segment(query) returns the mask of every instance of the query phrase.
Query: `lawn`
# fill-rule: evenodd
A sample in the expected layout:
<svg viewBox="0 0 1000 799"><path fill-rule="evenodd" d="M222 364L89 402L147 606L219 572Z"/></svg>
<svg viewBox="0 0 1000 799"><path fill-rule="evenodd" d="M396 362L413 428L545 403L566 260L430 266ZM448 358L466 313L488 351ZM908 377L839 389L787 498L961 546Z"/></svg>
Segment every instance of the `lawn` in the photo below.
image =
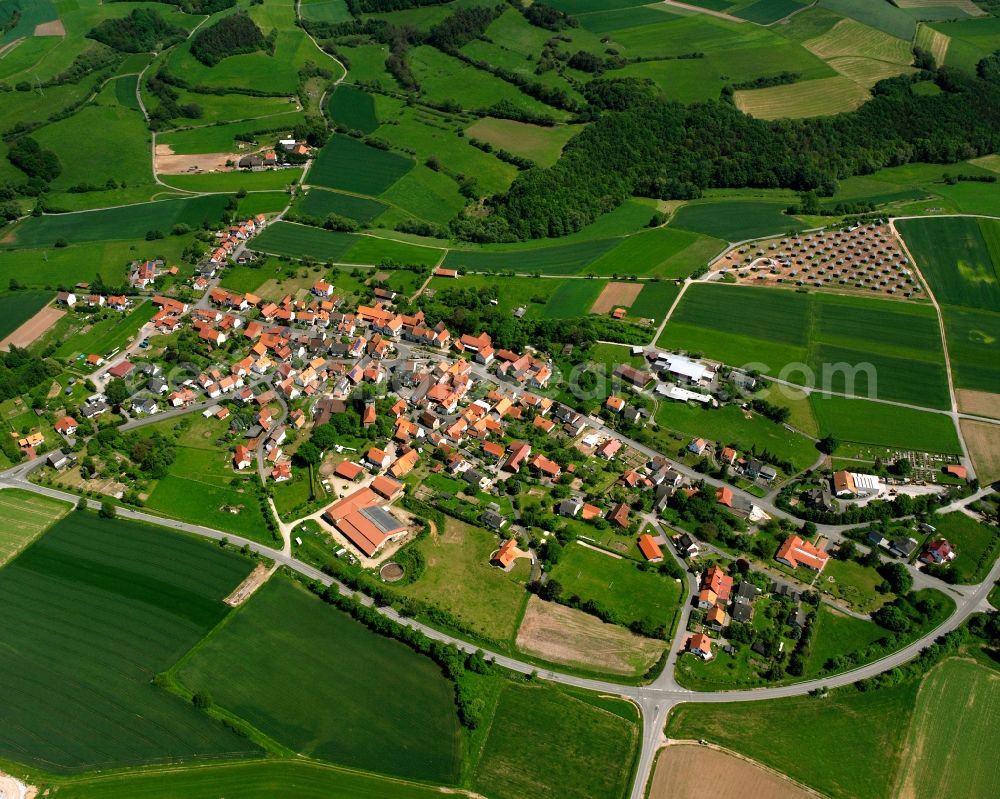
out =
<svg viewBox="0 0 1000 799"><path fill-rule="evenodd" d="M0 493L0 512L6 521L0 533L0 568L9 561L70 510L69 504L27 491L16 489L6 489Z"/></svg>
<svg viewBox="0 0 1000 799"><path fill-rule="evenodd" d="M1000 732L1000 682L995 671L968 660L954 658L943 662L927 674L917 695L908 737L902 775L902 795L916 799L931 799L948 796L996 796L1000 791L1000 778L995 767L995 743ZM921 768L928 758L939 752L947 754L936 769Z"/></svg>
<svg viewBox="0 0 1000 799"><path fill-rule="evenodd" d="M831 558L816 584L817 589L829 593L835 598L844 602L857 612L869 614L893 597L876 592L876 588L884 582L882 578L872 567L865 567L853 560L843 560Z"/></svg>
<svg viewBox="0 0 1000 799"><path fill-rule="evenodd" d="M831 434L842 441L909 450L956 454L961 452L954 424L948 416L859 399L851 399L814 393L810 398L820 428L824 435Z"/></svg>
<svg viewBox="0 0 1000 799"><path fill-rule="evenodd" d="M833 609L823 602L819 607L805 672L806 677L822 673L827 662L833 658L863 649L878 640L886 636L886 631L872 622L858 619Z"/></svg>
<svg viewBox="0 0 1000 799"><path fill-rule="evenodd" d="M936 529L935 538L944 537L953 545L957 555L950 568L961 584L975 584L983 580L988 574L1000 551L1000 532L997 528L980 522L959 511L946 514L937 514L929 521Z"/></svg>
<svg viewBox="0 0 1000 799"><path fill-rule="evenodd" d="M354 86L347 84L341 84L333 92L328 103L328 111L332 120L340 127L349 130L359 130L365 134L371 134L379 125L379 121L376 115L374 100L370 94Z"/></svg>
<svg viewBox="0 0 1000 799"><path fill-rule="evenodd" d="M337 134L321 150L309 174L309 182L319 186L367 195L376 196L388 189L415 166L413 161L395 153L371 147L358 140Z"/></svg>
<svg viewBox="0 0 1000 799"><path fill-rule="evenodd" d="M55 356L59 358L70 359L79 354L98 354L105 357L110 353L124 347L144 324L149 321L158 309L150 302L141 299L138 305L126 314L108 310L106 318L93 324L87 332L67 338L55 351Z"/></svg>
<svg viewBox="0 0 1000 799"><path fill-rule="evenodd" d="M146 428L147 432L157 431L168 436L175 435L176 454L166 476L156 481L146 500L146 507L164 516L229 532L270 545L275 542L267 528L254 483L257 475L239 475L231 468L231 454L236 442L218 444L228 427L226 423L198 416L156 423ZM240 512L232 513L229 508L238 508Z"/></svg>
<svg viewBox="0 0 1000 799"><path fill-rule="evenodd" d="M516 633L521 611L528 596L522 583L512 574L508 574L490 565L489 558L500 546L500 539L490 531L447 517L445 531L427 537L416 545L426 560L427 569L415 583L398 589L401 594L441 607L453 615L472 632L483 639L503 644L511 640Z"/></svg>
<svg viewBox="0 0 1000 799"><path fill-rule="evenodd" d="M807 226L783 212L788 203L739 200L706 200L687 204L678 210L670 223L671 227L695 231L715 238L734 242L803 229Z"/></svg>
<svg viewBox="0 0 1000 799"><path fill-rule="evenodd" d="M54 298L50 292L26 291L20 291L15 293L0 295L0 339L4 338L30 319L40 310Z"/></svg>
<svg viewBox="0 0 1000 799"><path fill-rule="evenodd" d="M527 797L544 797L548 799L620 799L628 794L633 759L640 741L637 714L633 706L617 699L564 690L551 685L504 682L473 781L474 790L495 799L523 799Z"/></svg>
<svg viewBox="0 0 1000 799"><path fill-rule="evenodd" d="M896 687L863 693L849 687L822 699L809 696L746 703L684 704L671 713L665 732L670 738L704 740L721 745L760 762L835 799L882 799L891 795L896 772L903 760L905 735L917 694L918 682L909 682ZM822 757L802 757L806 741L809 751L822 753Z"/></svg>
<svg viewBox="0 0 1000 799"><path fill-rule="evenodd" d="M451 686L435 663L396 641L375 634L342 612L330 607L294 581L274 577L222 627L179 662L174 675L191 691L208 690L218 705L244 719L274 739L308 757L370 771L452 785L457 780L461 751L458 720ZM280 690L258 690L264 685L280 686Z"/></svg>
<svg viewBox="0 0 1000 799"><path fill-rule="evenodd" d="M29 218L17 225L9 234L14 241L3 240L5 246L22 247L49 247L60 240L70 243L98 241L143 239L148 231L153 230L169 233L174 225L182 223L195 227L201 226L204 221L215 222L220 220L228 198L223 195L210 195L186 199L173 199L78 213L51 215Z"/></svg>
<svg viewBox="0 0 1000 799"><path fill-rule="evenodd" d="M4 723L0 728L0 756L54 774L163 763L185 758L230 758L260 753L253 745L152 683L154 675L164 670L225 617L227 609L221 601L250 571L247 561L214 545L147 525L99 518L96 514L73 511L0 572L0 587L6 599L0 611L5 643L0 653L0 688L4 696Z"/></svg>
<svg viewBox="0 0 1000 799"><path fill-rule="evenodd" d="M365 225L385 211L388 206L375 200L315 188L310 190L296 206L296 210L306 215L325 219L332 213L353 219Z"/></svg>
<svg viewBox="0 0 1000 799"><path fill-rule="evenodd" d="M184 766L85 777L58 787L58 795L63 799L175 799L182 796L186 799L218 799L222 797L238 797L242 799L272 799L285 793L294 784L295 799L379 799L390 796L394 799L441 799L440 788L339 768L329 764L300 760L275 760Z"/></svg>
<svg viewBox="0 0 1000 799"><path fill-rule="evenodd" d="M567 547L551 575L563 585L565 596L576 595L585 601L592 600L616 615L621 623L627 625L647 618L668 628L681 601L683 592L682 586L676 581L653 572L642 572L635 561L601 553L580 544Z"/></svg>

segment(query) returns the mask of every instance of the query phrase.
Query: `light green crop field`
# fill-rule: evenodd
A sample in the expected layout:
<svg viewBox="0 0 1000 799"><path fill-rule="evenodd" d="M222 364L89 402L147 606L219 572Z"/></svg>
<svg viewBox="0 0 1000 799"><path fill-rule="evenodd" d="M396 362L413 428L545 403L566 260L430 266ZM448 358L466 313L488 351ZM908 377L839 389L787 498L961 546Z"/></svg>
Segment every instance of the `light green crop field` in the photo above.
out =
<svg viewBox="0 0 1000 799"><path fill-rule="evenodd" d="M0 295L0 339L4 338L33 316L54 298L49 292L26 291L20 291L15 293Z"/></svg>
<svg viewBox="0 0 1000 799"><path fill-rule="evenodd" d="M304 19L325 22L343 22L350 21L352 17L347 7L345 0L302 0L301 7L301 13Z"/></svg>
<svg viewBox="0 0 1000 799"><path fill-rule="evenodd" d="M702 233L716 238L734 242L769 235L804 229L806 225L783 213L788 203L735 200L705 200L687 204L678 210L671 221L670 226Z"/></svg>
<svg viewBox="0 0 1000 799"><path fill-rule="evenodd" d="M144 428L148 432L157 431L167 436L176 435L176 454L166 476L156 481L146 501L146 506L164 516L229 532L270 545L274 543L265 523L259 498L252 488L255 476L239 475L231 468L232 444L218 442L228 428L227 422L199 417L180 421L168 420ZM235 514L231 508L239 509Z"/></svg>
<svg viewBox="0 0 1000 799"><path fill-rule="evenodd" d="M519 273L539 272L545 274L575 274L588 271L587 267L619 242L613 239L581 241L573 244L514 249L449 250L443 265L449 268L464 268L471 271L494 272L513 271Z"/></svg>
<svg viewBox="0 0 1000 799"><path fill-rule="evenodd" d="M67 503L19 489L8 489L0 492L0 512L5 520L0 536L0 568L9 561L53 524L70 511L71 506Z"/></svg>
<svg viewBox="0 0 1000 799"><path fill-rule="evenodd" d="M762 119L801 118L833 115L853 110L863 104L870 96L866 88L851 78L842 75L833 77L810 80L789 84L757 89L739 90L734 95L736 106L749 115ZM865 70L858 70L856 64L851 64L852 77L865 76Z"/></svg>
<svg viewBox="0 0 1000 799"><path fill-rule="evenodd" d="M176 697L154 686L151 679L197 642L227 614L221 601L249 571L247 560L203 542L149 526L118 520L106 520L86 512L72 512L0 572L0 584L6 599L0 611L6 645L0 652L0 682L5 698L5 722L0 729L0 756L54 774L169 762L181 758L227 758L258 754L256 747Z"/></svg>
<svg viewBox="0 0 1000 799"><path fill-rule="evenodd" d="M841 440L876 446L951 454L959 454L960 447L954 425L949 416L863 400L813 394L811 400L820 428L824 435L829 433Z"/></svg>
<svg viewBox="0 0 1000 799"><path fill-rule="evenodd" d="M310 172L309 182L319 186L361 194L376 196L387 190L413 167L413 161L394 153L370 147L359 141L342 135L336 135L321 150Z"/></svg>
<svg viewBox="0 0 1000 799"><path fill-rule="evenodd" d="M934 408L946 408L949 404L941 343L932 307L866 297L849 297L826 293L809 294L765 288L705 283L691 285L675 310L658 343L662 346L685 349L738 366L753 361L759 371L829 392L912 403Z"/></svg>
<svg viewBox="0 0 1000 799"><path fill-rule="evenodd" d="M989 310L1000 308L1000 278L997 273L1000 262L1000 221L965 217L951 217L938 219L902 220L897 225L921 271L940 303Z"/></svg>
<svg viewBox="0 0 1000 799"><path fill-rule="evenodd" d="M333 231L287 222L279 222L269 226L253 240L252 249L271 254L302 258L308 257L323 261L340 261L342 257L355 243L358 237L352 234Z"/></svg>
<svg viewBox="0 0 1000 799"><path fill-rule="evenodd" d="M919 684L912 681L896 687L863 693L848 688L822 699L807 696L761 702L718 704L684 704L672 713L665 731L670 738L693 740L705 739L747 756L835 799L883 799L891 794L897 770L903 762L904 744ZM802 758L801 740L808 740L825 756L820 758Z"/></svg>
<svg viewBox="0 0 1000 799"><path fill-rule="evenodd" d="M192 691L207 690L221 707L243 718L273 738L307 756L365 770L447 784L457 781L461 747L452 687L435 664L397 641L379 636L340 611L326 605L299 584L279 577L273 578L250 599L225 626L203 641L176 669L177 678ZM281 691L255 690L263 684L281 685Z"/></svg>
<svg viewBox="0 0 1000 799"><path fill-rule="evenodd" d="M557 161L565 144L583 128L576 125L566 125L547 127L504 119L485 117L466 128L467 135L489 143L498 149L502 149L533 161L540 166L550 166Z"/></svg>
<svg viewBox="0 0 1000 799"><path fill-rule="evenodd" d="M670 227L661 227L626 237L609 251L588 266L586 272L601 275L636 275L646 277L680 278L688 276L705 266L711 258L724 248L724 243L718 240Z"/></svg>
<svg viewBox="0 0 1000 799"><path fill-rule="evenodd" d="M416 544L428 563L425 573L414 583L399 589L399 593L446 609L477 635L488 640L506 642L515 635L523 606L528 596L522 583L518 582L513 573L508 574L490 565L489 558L500 546L498 536L483 529L449 517L444 530Z"/></svg>
<svg viewBox="0 0 1000 799"><path fill-rule="evenodd" d="M343 261L347 263L370 264L379 264L389 260L399 264L430 266L437 265L443 254L443 249L431 246L422 246L401 241L370 235L366 236L358 236L355 242L343 256Z"/></svg>
<svg viewBox="0 0 1000 799"><path fill-rule="evenodd" d="M576 544L567 546L551 576L563 585L565 596L577 595L584 601L593 600L617 616L619 622L625 625L648 618L655 624L670 625L671 620L682 599L683 589L679 582L652 572L642 572L634 560L610 555Z"/></svg>
<svg viewBox="0 0 1000 799"><path fill-rule="evenodd" d="M410 215L429 222L445 225L464 207L465 200L459 192L456 182L443 173L432 170L422 164L418 164L389 188L379 195L379 199L392 204L402 212L401 218L406 218Z"/></svg>
<svg viewBox="0 0 1000 799"><path fill-rule="evenodd" d="M293 787L296 799L379 799L390 796L394 799L440 799L441 793L438 788L386 777L371 775L330 765L298 759L289 761L274 760L171 767L82 778L58 787L58 795L64 799L175 799L180 796L190 799L216 799L220 797L237 796L241 799L272 799Z"/></svg>
<svg viewBox="0 0 1000 799"><path fill-rule="evenodd" d="M627 795L632 762L639 741L636 710L631 705L616 699L566 691L548 685L507 682L503 686L473 780L476 792L498 799L520 799L545 796L551 799L620 799Z"/></svg>
<svg viewBox="0 0 1000 799"><path fill-rule="evenodd" d="M943 537L950 541L957 555L949 568L955 573L959 583L974 584L984 580L1000 552L1000 532L996 528L980 522L957 510L951 513L934 515L930 523L936 528L934 538Z"/></svg>
<svg viewBox="0 0 1000 799"><path fill-rule="evenodd" d="M763 25L769 25L782 19L792 13L803 9L807 4L805 0L756 0L733 11L735 16Z"/></svg>
<svg viewBox="0 0 1000 799"><path fill-rule="evenodd" d="M0 247L49 247L59 240L71 243L114 240L143 239L148 231L155 229L167 234L175 224L182 223L198 228L204 220L219 221L228 198L219 194L183 199L174 199L105 209L84 213L48 215L26 219L10 231L2 241ZM161 246L159 241L152 246Z"/></svg>
<svg viewBox="0 0 1000 799"><path fill-rule="evenodd" d="M632 317L646 318L661 321L675 300L680 290L676 283L664 281L662 282L646 282L636 299L628 310L628 315Z"/></svg>
<svg viewBox="0 0 1000 799"><path fill-rule="evenodd" d="M942 309L945 321L947 339L954 380L957 387L1000 393L1000 314L982 310L945 305Z"/></svg>
<svg viewBox="0 0 1000 799"><path fill-rule="evenodd" d="M926 675L917 696L900 776L902 795L920 799L950 796L988 796L1000 793L1000 779L992 763L995 752L994 746L1000 727L1000 679L994 670L965 659L948 659ZM947 752L948 756L938 769L926 769L919 766L935 752Z"/></svg>
<svg viewBox="0 0 1000 799"><path fill-rule="evenodd" d="M566 280L554 292L546 305L541 311L541 317L550 319L579 316L583 316L590 313L592 307L606 285L606 281L592 280Z"/></svg>
<svg viewBox="0 0 1000 799"><path fill-rule="evenodd" d="M324 219L332 213L353 219L361 223L368 223L387 209L388 206L375 200L314 188L304 195L301 201L297 202L296 209L304 214Z"/></svg>

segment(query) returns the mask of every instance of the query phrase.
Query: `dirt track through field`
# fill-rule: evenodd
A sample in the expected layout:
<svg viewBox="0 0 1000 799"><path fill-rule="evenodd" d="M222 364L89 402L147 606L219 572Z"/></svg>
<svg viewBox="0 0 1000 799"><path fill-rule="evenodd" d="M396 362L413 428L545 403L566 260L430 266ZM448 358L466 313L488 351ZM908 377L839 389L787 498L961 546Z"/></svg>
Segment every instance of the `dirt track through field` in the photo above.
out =
<svg viewBox="0 0 1000 799"><path fill-rule="evenodd" d="M44 333L64 315L64 311L50 305L43 308L6 337L0 341L0 350L7 351L13 346L24 348L31 344Z"/></svg>
<svg viewBox="0 0 1000 799"><path fill-rule="evenodd" d="M644 283L632 283L610 282L602 291L590 309L590 313L602 314L607 313L615 308L622 307L627 308L631 306L643 288Z"/></svg>
<svg viewBox="0 0 1000 799"><path fill-rule="evenodd" d="M666 747L658 757L648 796L652 799L700 799L704 796L707 776L714 785L738 786L739 799L810 799L818 795L757 764L720 750L697 744L677 744Z"/></svg>
<svg viewBox="0 0 1000 799"><path fill-rule="evenodd" d="M648 669L664 651L666 642L643 638L620 626L605 623L595 617L574 609L542 600L531 596L516 639L517 647L524 652L550 661L597 668L615 674L630 674Z"/></svg>

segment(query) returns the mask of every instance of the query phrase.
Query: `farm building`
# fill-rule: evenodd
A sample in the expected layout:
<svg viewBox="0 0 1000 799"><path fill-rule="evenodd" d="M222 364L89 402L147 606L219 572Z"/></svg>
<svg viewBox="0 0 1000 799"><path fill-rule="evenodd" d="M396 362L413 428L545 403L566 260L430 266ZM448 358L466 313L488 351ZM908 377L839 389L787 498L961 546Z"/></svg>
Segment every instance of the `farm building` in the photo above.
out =
<svg viewBox="0 0 1000 799"><path fill-rule="evenodd" d="M850 495L865 497L877 495L881 489L881 481L877 476L850 472L842 470L833 474L833 486L835 495L839 497Z"/></svg>
<svg viewBox="0 0 1000 799"><path fill-rule="evenodd" d="M642 534L638 540L638 547L648 562L658 562L663 560L663 554L661 549L653 537L648 534Z"/></svg>
<svg viewBox="0 0 1000 799"><path fill-rule="evenodd" d="M327 508L322 517L343 535L366 556L371 557L388 542L403 537L408 529L386 509L379 505L380 497L370 488L361 488Z"/></svg>

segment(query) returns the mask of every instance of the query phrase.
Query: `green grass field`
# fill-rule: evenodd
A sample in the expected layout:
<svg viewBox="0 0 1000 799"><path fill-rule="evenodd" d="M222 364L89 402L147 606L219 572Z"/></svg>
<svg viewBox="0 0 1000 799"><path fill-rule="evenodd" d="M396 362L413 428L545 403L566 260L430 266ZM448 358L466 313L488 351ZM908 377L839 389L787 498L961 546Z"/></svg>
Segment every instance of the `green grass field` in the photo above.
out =
<svg viewBox="0 0 1000 799"><path fill-rule="evenodd" d="M763 25L769 25L783 18L796 11L803 9L808 4L803 0L755 0L755 1L733 12L735 16Z"/></svg>
<svg viewBox="0 0 1000 799"><path fill-rule="evenodd" d="M876 446L942 453L957 454L960 449L954 425L948 416L862 400L812 394L811 400L822 434L832 434L843 442L854 442Z"/></svg>
<svg viewBox="0 0 1000 799"><path fill-rule="evenodd" d="M583 600L593 600L617 615L622 623L626 625L649 617L657 624L669 625L682 597L682 587L676 580L651 573L640 571L634 561L611 556L578 544L567 547L551 575L564 586L564 595L577 595Z"/></svg>
<svg viewBox="0 0 1000 799"><path fill-rule="evenodd" d="M588 271L587 267L618 243L612 239L604 239L552 246L523 247L518 249L449 250L443 265L449 268L462 268L477 272L496 272L513 271L519 273L539 272L545 274L576 274Z"/></svg>
<svg viewBox="0 0 1000 799"><path fill-rule="evenodd" d="M851 18L896 37L909 41L913 39L916 29L916 19L897 7L886 2L870 2L866 0L819 0L819 6Z"/></svg>
<svg viewBox="0 0 1000 799"><path fill-rule="evenodd" d="M296 206L297 210L304 214L324 219L332 213L353 219L361 223L368 223L385 211L388 206L375 200L315 188L309 191Z"/></svg>
<svg viewBox="0 0 1000 799"><path fill-rule="evenodd" d="M284 255L296 258L303 258L307 257L330 262L340 261L346 252L355 244L358 237L353 234L339 232L285 222L272 225L254 239L252 246L256 250L276 255Z"/></svg>
<svg viewBox="0 0 1000 799"><path fill-rule="evenodd" d="M433 246L422 246L402 241L370 235L358 236L353 244L343 256L345 263L378 264L388 260L400 264L430 266L436 265L442 257L443 250Z"/></svg>
<svg viewBox="0 0 1000 799"><path fill-rule="evenodd" d="M302 174L302 169L296 168L256 172L239 171L181 175L162 175L161 180L170 186L193 192L238 192L242 190L249 192L268 191L284 191L292 184L297 183Z"/></svg>
<svg viewBox="0 0 1000 799"><path fill-rule="evenodd" d="M606 285L606 281L592 280L565 280L553 293L547 304L541 309L540 316L549 319L582 316L590 313L591 308Z"/></svg>
<svg viewBox="0 0 1000 799"><path fill-rule="evenodd" d="M515 635L522 609L527 597L523 584L516 581L514 573L508 574L491 566L488 558L500 545L497 535L449 517L445 530L436 536L430 536L417 544L427 563L427 570L415 583L398 589L401 594L445 608L476 634L487 640L506 642Z"/></svg>
<svg viewBox="0 0 1000 799"><path fill-rule="evenodd" d="M933 538L943 537L952 543L957 555L950 568L957 578L959 583L976 584L986 577L1000 551L1000 532L996 528L980 522L961 512L956 511L948 514L936 514L930 522L936 529Z"/></svg>
<svg viewBox="0 0 1000 799"><path fill-rule="evenodd" d="M241 799L270 799L287 791L293 785L296 799L379 799L390 796L394 799L440 799L441 793L438 788L340 768L335 766L301 760L276 760L183 766L86 777L58 787L58 795L64 799L175 799L181 795L189 799L217 799L228 796L237 796Z"/></svg>
<svg viewBox="0 0 1000 799"><path fill-rule="evenodd" d="M54 298L49 292L27 291L20 291L15 293L0 295L0 339L4 338L33 316Z"/></svg>
<svg viewBox="0 0 1000 799"><path fill-rule="evenodd" d="M0 756L55 774L168 762L182 758L222 758L254 754L255 747L179 699L152 685L153 675L164 670L226 616L226 606L220 602L250 570L246 560L211 545L146 525L97 518L96 514L72 512L0 572L0 584L6 599L0 612L6 645L0 652L0 685L5 697L5 721L0 730Z"/></svg>
<svg viewBox="0 0 1000 799"><path fill-rule="evenodd" d="M679 739L705 739L734 750L836 799L883 799L891 794L896 771L902 763L906 733L917 694L918 683L910 682L893 688L861 693L849 688L822 699L808 696L759 702L720 704L684 704L674 711L667 723L666 735ZM824 753L822 757L803 757L802 741L809 741L813 751Z"/></svg>
<svg viewBox="0 0 1000 799"><path fill-rule="evenodd" d="M942 309L945 321L947 339L954 379L957 387L992 392L1000 392L1000 313L944 305Z"/></svg>
<svg viewBox="0 0 1000 799"><path fill-rule="evenodd" d="M199 416L180 421L168 420L150 426L147 431L157 430L167 436L176 435L176 455L167 476L156 481L146 500L146 507L162 515L226 531L270 545L273 541L266 527L258 496L252 489L253 476L239 475L231 468L232 443L216 443L229 427L227 423ZM228 508L239 508L239 513L232 513Z"/></svg>
<svg viewBox="0 0 1000 799"><path fill-rule="evenodd" d="M759 201L721 200L717 201L699 201L685 205L677 211L671 222L671 227L690 230L720 239L734 242L769 235L804 229L805 225L794 218L782 213L787 203Z"/></svg>
<svg viewBox="0 0 1000 799"><path fill-rule="evenodd" d="M169 145L175 154L187 154L221 152L236 152L236 137L244 138L253 135L254 140L260 144L270 140L284 137L304 116L301 112L289 111L282 114L265 118L219 125L207 125L188 129L176 130L158 134L157 143Z"/></svg>
<svg viewBox="0 0 1000 799"><path fill-rule="evenodd" d="M619 799L627 795L632 762L638 743L637 713L632 706L617 699L565 691L549 685L506 682L503 686L473 780L474 790L493 799L523 799L527 797L546 797L550 799Z"/></svg>
<svg viewBox="0 0 1000 799"><path fill-rule="evenodd" d="M18 489L8 489L0 492L0 509L5 521L0 537L0 568L70 510L70 505L47 497Z"/></svg>
<svg viewBox="0 0 1000 799"><path fill-rule="evenodd" d="M604 276L632 274L645 277L680 278L687 277L706 266L710 259L723 250L725 244L717 239L670 227L662 227L625 237L614 247L587 267L587 272Z"/></svg>
<svg viewBox="0 0 1000 799"><path fill-rule="evenodd" d="M461 754L458 722L451 686L434 663L396 641L376 635L345 614L325 605L298 583L274 577L231 620L182 660L175 674L191 691L209 690L217 704L243 718L273 738L307 756L360 769L440 783L456 782ZM281 690L258 690L268 684Z"/></svg>
<svg viewBox="0 0 1000 799"><path fill-rule="evenodd" d="M653 319L658 322L662 320L676 298L680 290L676 283L670 282L646 282L638 296L628 310L628 316Z"/></svg>
<svg viewBox="0 0 1000 799"><path fill-rule="evenodd" d="M309 182L319 186L367 195L376 196L387 190L414 166L413 161L398 154L370 147L359 141L342 135L337 135L321 150L309 174Z"/></svg>
<svg viewBox="0 0 1000 799"><path fill-rule="evenodd" d="M205 221L214 222L220 219L227 200L222 194L184 199L173 199L71 214L46 215L27 219L16 226L0 242L1 247L50 247L59 240L71 243L115 240L143 239L149 230L158 230L167 234L175 224L182 223L197 227ZM158 241L154 246L162 246Z"/></svg>
<svg viewBox="0 0 1000 799"><path fill-rule="evenodd" d="M349 130L359 130L366 134L372 133L379 125L372 96L364 91L348 84L340 84L332 94L328 103L328 111L332 120L338 125Z"/></svg>
<svg viewBox="0 0 1000 799"><path fill-rule="evenodd" d="M901 778L903 795L917 799L931 799L948 796L988 796L1000 793L1000 779L992 765L993 745L1000 730L1000 681L994 671L969 660L948 659L928 673L920 687L910 726ZM949 754L935 770L920 767L935 751Z"/></svg>
<svg viewBox="0 0 1000 799"><path fill-rule="evenodd" d="M489 143L495 147L529 159L541 166L550 166L557 161L565 144L583 128L579 126L569 125L546 127L511 120L486 117L479 120L465 130L467 135Z"/></svg>

